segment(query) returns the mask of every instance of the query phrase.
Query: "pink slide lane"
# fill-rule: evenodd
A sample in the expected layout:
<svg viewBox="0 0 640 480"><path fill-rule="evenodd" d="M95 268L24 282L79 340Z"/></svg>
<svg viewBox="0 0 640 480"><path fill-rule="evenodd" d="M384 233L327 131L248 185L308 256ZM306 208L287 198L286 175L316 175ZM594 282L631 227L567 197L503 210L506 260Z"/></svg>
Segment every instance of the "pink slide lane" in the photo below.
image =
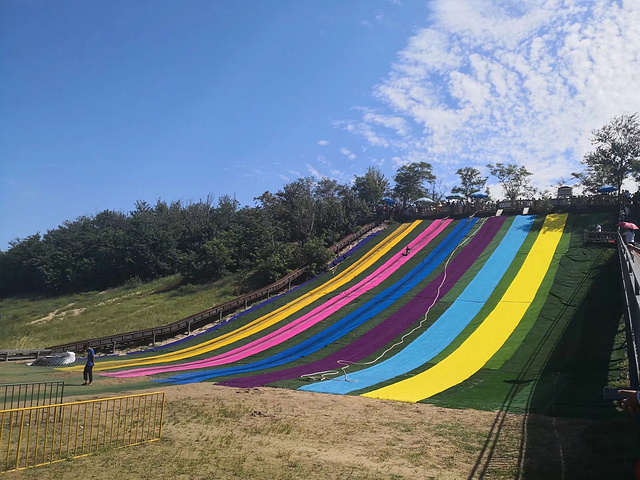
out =
<svg viewBox="0 0 640 480"><path fill-rule="evenodd" d="M403 253L396 254L363 280L297 319L271 333L242 346L225 353L212 357L196 361L180 364L125 370L117 372L99 373L102 375L116 377L132 377L169 372L190 370L226 364L242 359L265 350L281 343L300 333L323 320L364 293L379 285L436 237L451 223L452 219L444 219L430 224L414 241L409 244L411 251L406 257Z"/></svg>

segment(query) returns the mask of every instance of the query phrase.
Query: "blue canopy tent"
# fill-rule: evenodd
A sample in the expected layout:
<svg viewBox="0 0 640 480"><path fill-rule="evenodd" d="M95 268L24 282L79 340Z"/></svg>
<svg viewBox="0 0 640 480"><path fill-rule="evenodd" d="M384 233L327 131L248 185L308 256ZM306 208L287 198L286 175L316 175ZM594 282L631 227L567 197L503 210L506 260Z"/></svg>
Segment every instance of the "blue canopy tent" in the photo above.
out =
<svg viewBox="0 0 640 480"><path fill-rule="evenodd" d="M446 195L446 199L451 200L462 200L466 198L463 194L459 193L453 193L447 196Z"/></svg>
<svg viewBox="0 0 640 480"><path fill-rule="evenodd" d="M618 189L616 187L609 185L605 185L597 189L598 194L599 193L609 193L616 192Z"/></svg>
<svg viewBox="0 0 640 480"><path fill-rule="evenodd" d="M430 198L426 197L422 197L415 200L414 199L414 203L434 203L434 201Z"/></svg>
<svg viewBox="0 0 640 480"><path fill-rule="evenodd" d="M396 203L392 198L388 197L383 197L380 201L389 205L392 205Z"/></svg>
<svg viewBox="0 0 640 480"><path fill-rule="evenodd" d="M487 194L483 192L478 192L471 194L470 197L476 199L488 198L488 194Z"/></svg>

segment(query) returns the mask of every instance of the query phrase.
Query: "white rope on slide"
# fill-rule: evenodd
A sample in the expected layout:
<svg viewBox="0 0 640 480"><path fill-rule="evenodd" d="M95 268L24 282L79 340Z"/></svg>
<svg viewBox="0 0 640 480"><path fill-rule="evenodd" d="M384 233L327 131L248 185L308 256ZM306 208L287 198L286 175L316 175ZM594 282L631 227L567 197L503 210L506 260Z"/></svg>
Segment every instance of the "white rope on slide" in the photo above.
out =
<svg viewBox="0 0 640 480"><path fill-rule="evenodd" d="M447 276L447 268L450 262L457 250L473 238L488 219L485 218L475 229L472 233L465 237L452 251L447 259L443 270L444 274L441 282L438 287L436 295L433 301L426 311L418 325L408 332L403 335L399 341L395 343L385 350L376 358L368 362L354 362L346 360L338 360L337 363L343 366L338 370L329 370L300 375L300 378L308 377L312 380L327 380L333 376L344 375L344 381L349 382L357 383L357 380L350 380L346 370L352 365L366 366L371 365L377 362L385 356L389 352L398 346L402 345L406 337L410 336L416 331L422 328L427 319L431 309L440 300L440 291L446 280ZM472 214L469 218L473 218Z"/></svg>

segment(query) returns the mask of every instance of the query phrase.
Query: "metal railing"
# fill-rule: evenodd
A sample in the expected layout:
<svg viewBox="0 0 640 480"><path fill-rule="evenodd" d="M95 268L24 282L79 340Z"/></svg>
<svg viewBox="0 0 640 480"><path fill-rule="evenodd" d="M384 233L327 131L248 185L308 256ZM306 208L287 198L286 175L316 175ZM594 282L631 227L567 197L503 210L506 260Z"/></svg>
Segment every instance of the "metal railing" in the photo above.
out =
<svg viewBox="0 0 640 480"><path fill-rule="evenodd" d="M306 269L302 268L290 273L281 279L261 289L190 316L168 325L85 340L48 347L52 354L67 351L84 351L87 345L94 348L115 350L117 345L151 343L155 344L156 340L160 338L166 338L182 333L191 334L192 330L211 323L215 320L222 320L223 316L241 308L246 309L253 302L264 299L268 299L273 295L291 289L293 282L304 274ZM328 249L334 253L360 238L373 229L379 223L375 222L364 226L357 232L348 236Z"/></svg>
<svg viewBox="0 0 640 480"><path fill-rule="evenodd" d="M631 388L638 389L640 384L639 359L640 346L639 342L640 324L640 258L637 251L632 247L628 247L622 239L620 235L616 233L617 239L617 245L623 283L623 290L625 298L625 306L624 310L627 350L627 354L629 362L629 378Z"/></svg>
<svg viewBox="0 0 640 480"><path fill-rule="evenodd" d="M613 208L618 208L624 199L614 195L592 195L590 196L580 196L562 197L547 199L527 199L492 201L483 199L470 201L464 200L444 201L426 205L407 207L406 215L420 218L439 217L450 215L474 214L483 216L492 215L499 211L506 214L520 213L527 209L532 213L548 211L551 207L566 210L580 211L599 210ZM387 211L391 212L395 209L388 206Z"/></svg>
<svg viewBox="0 0 640 480"><path fill-rule="evenodd" d="M589 230L585 229L583 233L583 243L595 243L616 244L617 231L597 231Z"/></svg>
<svg viewBox="0 0 640 480"><path fill-rule="evenodd" d="M64 381L56 382L25 383L19 384L0 384L0 410L30 407L45 405L58 404L62 403L64 398Z"/></svg>
<svg viewBox="0 0 640 480"><path fill-rule="evenodd" d="M164 392L150 393L18 409L0 410L0 472L26 469L89 455L101 449L110 447L117 448L136 445L160 440L161 436L164 411Z"/></svg>

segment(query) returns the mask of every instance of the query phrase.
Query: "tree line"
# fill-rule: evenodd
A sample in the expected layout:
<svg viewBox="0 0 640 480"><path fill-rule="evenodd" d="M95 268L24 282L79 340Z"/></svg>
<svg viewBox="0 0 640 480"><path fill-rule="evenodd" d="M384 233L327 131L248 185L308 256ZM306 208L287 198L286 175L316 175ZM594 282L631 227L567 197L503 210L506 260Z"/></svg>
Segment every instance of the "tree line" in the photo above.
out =
<svg viewBox="0 0 640 480"><path fill-rule="evenodd" d="M432 165L425 161L401 166L393 177L394 185L375 167L370 167L363 176L356 176L349 186L330 179L301 178L291 182L275 193L267 192L255 198L255 207L243 206L228 195L188 203L157 201L155 205L140 200L129 213L107 210L68 221L43 235L39 233L10 242L8 251L0 251L0 296L23 294L53 294L101 289L176 274L191 282L215 280L236 272L245 272L247 289L253 289L268 284L304 264L311 275L321 271L330 259L329 246L375 218L378 205L385 200L393 203L401 210L417 199L424 197L436 202L445 198L449 189L433 174ZM614 185L620 192L623 181L630 177L640 179L640 126L637 115L625 113L601 129L592 131L592 144L597 148L583 157L584 171L572 174L587 191L594 192L604 184ZM530 184L532 172L513 163L487 164L488 171L501 185L506 199L533 198L538 192ZM468 199L477 192L490 194L486 184L488 178L474 167L462 167L456 173L461 181L450 190Z"/></svg>
<svg viewBox="0 0 640 480"><path fill-rule="evenodd" d="M302 178L289 183L276 193L266 192L257 198L255 207L241 207L237 201L228 195L220 196L216 203L212 198L190 203L157 201L155 205L139 200L132 211L126 213L107 210L68 221L43 235L39 233L10 242L8 251L0 253L0 296L40 293L48 294L93 290L180 273L187 281L216 280L230 273L245 271L250 272L246 287L253 288L270 283L302 265L307 265L311 274L321 270L330 259L329 246L371 220L375 214L375 205L388 188L388 182L380 172L372 168L363 177L357 177L354 186L341 185L329 179Z"/></svg>

